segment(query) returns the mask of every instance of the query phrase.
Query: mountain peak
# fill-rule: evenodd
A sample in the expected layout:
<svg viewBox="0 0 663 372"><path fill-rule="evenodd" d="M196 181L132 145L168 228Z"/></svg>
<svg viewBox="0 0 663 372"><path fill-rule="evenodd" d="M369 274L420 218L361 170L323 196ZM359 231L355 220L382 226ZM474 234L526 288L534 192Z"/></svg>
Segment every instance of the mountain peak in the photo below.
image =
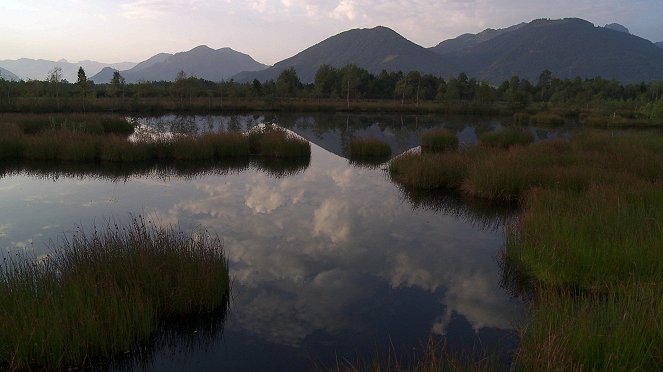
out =
<svg viewBox="0 0 663 372"><path fill-rule="evenodd" d="M200 45L190 50L189 53L194 52L194 53L207 52L212 52L215 50L205 45Z"/></svg>
<svg viewBox="0 0 663 372"><path fill-rule="evenodd" d="M313 82L318 68L322 65L328 65L339 69L351 63L365 69L371 73L377 74L384 70L395 72L399 71L408 72L416 70L423 73L428 73L438 76L451 76L458 72L456 67L447 63L434 53L408 40L390 28L383 26L379 26L371 28L351 29L330 37L306 49L294 56L279 62L272 67L264 71L236 75L235 80L242 82L251 81L256 78L260 81L275 80L281 72L293 66L303 84Z"/></svg>
<svg viewBox="0 0 663 372"><path fill-rule="evenodd" d="M596 27L590 22L575 17L557 20L543 19L535 20L516 30L503 33L486 41L466 37L446 41L431 49L464 69L470 75L493 82L501 82L515 75L535 82L542 70L550 70L559 78L591 78L596 76L618 80L624 83L659 80L663 77L663 52L648 41L625 32L615 32L612 28Z"/></svg>
<svg viewBox="0 0 663 372"><path fill-rule="evenodd" d="M622 25L617 23L612 23L604 26L605 28L610 29L616 31L625 33L630 34L630 33L629 29Z"/></svg>

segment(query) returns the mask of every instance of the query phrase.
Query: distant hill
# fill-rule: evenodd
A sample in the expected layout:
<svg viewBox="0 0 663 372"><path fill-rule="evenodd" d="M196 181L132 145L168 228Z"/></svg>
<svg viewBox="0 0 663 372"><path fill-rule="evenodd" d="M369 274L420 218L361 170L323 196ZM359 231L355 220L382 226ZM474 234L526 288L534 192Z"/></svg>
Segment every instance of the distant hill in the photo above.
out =
<svg viewBox="0 0 663 372"><path fill-rule="evenodd" d="M536 82L541 72L546 69L552 71L555 76L562 78L573 78L577 76L588 78L599 76L609 79L615 79L625 83L633 83L663 79L663 49L657 47L649 41L633 35L601 27L595 27L592 23L579 19L565 19L561 20L536 20L478 43L469 44L449 51L435 47L439 54L447 60L463 68L469 75L498 84L514 75Z"/></svg>
<svg viewBox="0 0 663 372"><path fill-rule="evenodd" d="M521 23L517 25L502 29L487 29L477 34L466 33L454 39L449 39L438 44L437 46L430 48L430 50L436 53L441 54L453 52L474 46L490 40L502 34L520 29L528 23Z"/></svg>
<svg viewBox="0 0 663 372"><path fill-rule="evenodd" d="M610 24L608 24L604 26L605 28L610 29L616 31L625 33L630 34L630 33L629 29L624 26L620 24L614 23Z"/></svg>
<svg viewBox="0 0 663 372"><path fill-rule="evenodd" d="M21 80L20 78L11 72L5 69L0 67L0 78L4 80L17 81Z"/></svg>
<svg viewBox="0 0 663 372"><path fill-rule="evenodd" d="M173 55L165 53L158 54L138 64L131 69L120 72L128 83L135 83L141 81L174 81L179 71L184 71L187 75L191 75L211 81L219 81L227 79L243 71L254 71L266 69L268 66L257 62L248 55L226 48L215 50L206 46L199 46L189 51L178 53ZM96 83L109 83L115 70L106 69L91 78Z"/></svg>
<svg viewBox="0 0 663 372"><path fill-rule="evenodd" d="M22 58L17 60L4 60L0 61L0 67L12 71L23 80L45 80L49 72L57 66L62 68L63 78L71 82L76 82L79 67L83 67L88 77L98 73L105 67L109 67L117 69L128 69L133 67L137 64L131 62L113 63L103 63L94 61L86 60L76 63L72 63L65 60L53 61L40 59L36 60L32 59Z"/></svg>
<svg viewBox="0 0 663 372"><path fill-rule="evenodd" d="M656 42L655 45L660 48L663 48L663 42Z"/></svg>
<svg viewBox="0 0 663 372"><path fill-rule="evenodd" d="M448 63L438 55L406 39L391 29L382 26L369 29L353 29L331 37L307 49L292 57L279 62L267 70L250 73L243 73L235 76L235 81L244 82L256 79L260 81L275 80L281 72L291 67L295 68L300 79L304 83L310 83L314 80L315 74L320 66L325 64L340 68L348 64L353 64L366 69L371 73L378 74L383 70L408 72L415 70L436 75L449 76L458 73L458 68Z"/></svg>

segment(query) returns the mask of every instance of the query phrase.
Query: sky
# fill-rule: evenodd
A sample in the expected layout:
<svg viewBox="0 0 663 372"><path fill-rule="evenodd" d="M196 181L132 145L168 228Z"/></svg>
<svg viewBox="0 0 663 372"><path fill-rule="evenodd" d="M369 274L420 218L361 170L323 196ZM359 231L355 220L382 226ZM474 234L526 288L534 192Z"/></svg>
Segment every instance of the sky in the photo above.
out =
<svg viewBox="0 0 663 372"><path fill-rule="evenodd" d="M273 64L340 32L355 28L368 28L380 25L390 27L408 39L425 47L431 47L442 41L466 33L476 33L488 28L500 28L541 18L579 17L600 26L615 22L628 27L632 33L652 41L663 41L663 0L375 0L251 0L243 1L221 0L0 0L0 60L24 58L58 60L63 58L75 62L86 59L109 63L128 61L139 62L161 52L172 53L189 50L201 44L214 48L229 47L248 54L261 63Z"/></svg>

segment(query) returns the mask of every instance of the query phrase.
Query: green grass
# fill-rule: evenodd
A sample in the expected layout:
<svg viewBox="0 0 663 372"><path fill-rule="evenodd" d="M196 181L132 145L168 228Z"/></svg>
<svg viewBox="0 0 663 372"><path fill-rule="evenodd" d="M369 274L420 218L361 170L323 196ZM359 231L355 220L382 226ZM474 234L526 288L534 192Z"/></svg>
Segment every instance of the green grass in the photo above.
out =
<svg viewBox="0 0 663 372"><path fill-rule="evenodd" d="M506 128L498 132L490 132L484 133L479 136L479 140L481 144L489 147L508 148L512 146L525 145L533 142L534 138L532 134L525 130L513 128Z"/></svg>
<svg viewBox="0 0 663 372"><path fill-rule="evenodd" d="M421 147L423 152L444 152L458 149L459 140L455 134L447 130L442 129L427 132L421 135Z"/></svg>
<svg viewBox="0 0 663 372"><path fill-rule="evenodd" d="M227 306L229 291L228 268L220 240L203 232L189 235L151 225L140 219L134 219L129 227L111 225L101 231L95 229L93 233L78 232L50 255L30 260L23 256L4 263L0 276L0 365L10 369L60 369L85 366L95 360L113 357L146 342L164 320L174 317L212 313Z"/></svg>

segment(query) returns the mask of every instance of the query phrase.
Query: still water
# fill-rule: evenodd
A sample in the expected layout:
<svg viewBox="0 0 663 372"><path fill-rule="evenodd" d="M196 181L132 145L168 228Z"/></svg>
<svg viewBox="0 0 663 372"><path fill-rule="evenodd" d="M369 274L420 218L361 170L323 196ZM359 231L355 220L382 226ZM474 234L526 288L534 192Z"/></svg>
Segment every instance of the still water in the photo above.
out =
<svg viewBox="0 0 663 372"><path fill-rule="evenodd" d="M230 309L216 326L179 327L166 340L155 345L139 363L121 367L140 370L306 370L317 364L330 367L343 360L370 360L390 352L405 359L420 352L420 347L431 335L458 350L510 351L517 342L514 329L522 315L522 304L503 289L499 257L505 241L505 225L516 212L511 206L488 206L481 202L439 193L423 194L394 185L383 167L355 167L346 158L348 141L357 137L374 137L389 142L395 154L417 146L421 132L441 126L456 132L464 146L476 142L477 132L500 129L500 120L479 120L380 116L290 115L137 118L138 123L158 131L195 134L215 130L245 130L266 120L278 123L312 142L311 162L284 164L244 160L230 164L172 165L158 168L144 167L103 169L43 164L4 165L0 173L0 256L22 251L36 256L50 252L50 244L70 235L76 227L90 228L140 215L158 224L176 226L181 230L205 229L223 238L233 281ZM557 134L533 131L540 140Z"/></svg>

